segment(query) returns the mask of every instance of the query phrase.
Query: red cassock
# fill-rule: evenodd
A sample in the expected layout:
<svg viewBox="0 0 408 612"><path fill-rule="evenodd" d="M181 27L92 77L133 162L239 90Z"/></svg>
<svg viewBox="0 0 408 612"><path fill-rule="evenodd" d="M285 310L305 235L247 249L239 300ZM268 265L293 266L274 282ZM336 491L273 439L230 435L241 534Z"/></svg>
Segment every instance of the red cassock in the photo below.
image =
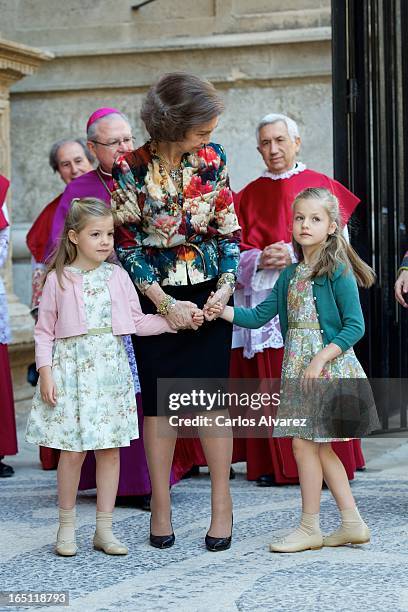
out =
<svg viewBox="0 0 408 612"><path fill-rule="evenodd" d="M275 180L267 177L262 177L254 181L237 194L234 199L242 230L241 250L257 249L262 250L267 246L278 241L291 242L292 211L291 206L296 196L306 187L325 187L336 195L340 203L343 222L346 223L359 202L358 198L337 181L314 171L306 169L288 178ZM297 466L293 455L291 438L268 438L244 439L234 440L234 456L247 460L247 478L253 481L263 474L271 474L277 484L298 483ZM233 378L280 378L283 356L283 348L267 348L250 359L244 358L242 348L237 348L232 351L230 375ZM359 439L348 442L334 442L333 447L343 463L349 479L353 479L355 470L365 465Z"/></svg>
<svg viewBox="0 0 408 612"><path fill-rule="evenodd" d="M46 247L50 237L55 214L61 199L62 193L44 208L34 222L27 235L26 239L27 245L36 262L41 263L45 263L46 253Z"/></svg>
<svg viewBox="0 0 408 612"><path fill-rule="evenodd" d="M14 405L13 392L7 344L0 343L0 456L13 455L18 453ZM0 230L4 229L9 225L5 215L2 210L3 206L9 186L9 181L4 177L0 175Z"/></svg>

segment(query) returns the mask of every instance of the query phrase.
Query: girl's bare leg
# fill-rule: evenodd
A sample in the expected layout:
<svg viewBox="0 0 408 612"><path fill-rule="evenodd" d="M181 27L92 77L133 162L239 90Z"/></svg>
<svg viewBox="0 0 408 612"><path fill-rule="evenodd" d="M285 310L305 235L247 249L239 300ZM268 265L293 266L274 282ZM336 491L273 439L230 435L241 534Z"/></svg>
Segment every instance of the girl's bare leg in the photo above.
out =
<svg viewBox="0 0 408 612"><path fill-rule="evenodd" d="M170 535L172 532L171 519L170 521L171 509L170 492L169 485L171 468L177 436L177 430L169 425L167 417L148 417L144 417L144 427L143 432L144 444L152 488L151 507L151 529L153 534L159 536Z"/></svg>
<svg viewBox="0 0 408 612"><path fill-rule="evenodd" d="M115 504L118 487L119 478L120 462L119 448L113 448L109 449L95 450L96 468L97 505L97 511L106 512L113 512Z"/></svg>
<svg viewBox="0 0 408 612"><path fill-rule="evenodd" d="M355 503L345 469L341 461L333 449L330 443L322 443L319 447L319 455L322 466L324 479L332 494L340 510L350 509L355 507Z"/></svg>
<svg viewBox="0 0 408 612"><path fill-rule="evenodd" d="M309 440L294 438L292 444L294 454L298 469L302 500L302 511L309 514L318 514L320 510L320 501L323 477L322 467L319 452L319 444Z"/></svg>
<svg viewBox="0 0 408 612"><path fill-rule="evenodd" d="M321 548L323 544L323 540L319 524L320 499L322 484L322 469L319 454L319 444L312 441L295 438L293 440L293 451L297 463L302 497L302 512L300 524L282 540L270 545L271 552L298 552L310 549L317 549Z"/></svg>
<svg viewBox="0 0 408 612"><path fill-rule="evenodd" d="M95 450L96 466L97 502L96 521L96 529L93 541L94 549L101 550L110 555L125 555L129 552L127 546L118 540L114 535L112 531L112 517L118 488L120 464L120 448L112 448L108 449Z"/></svg>
<svg viewBox="0 0 408 612"><path fill-rule="evenodd" d="M68 451L61 450L57 471L58 493L59 507L65 510L71 510L75 506L82 465L86 455L86 451L82 452Z"/></svg>
<svg viewBox="0 0 408 612"><path fill-rule="evenodd" d="M335 532L330 535L325 537L323 541L325 546L338 546L346 544L360 544L369 542L370 538L370 532L368 527L360 515L355 503L345 469L342 463L332 448L330 443L320 444L319 453L322 465L324 478L336 502L341 514L341 525Z"/></svg>
<svg viewBox="0 0 408 612"><path fill-rule="evenodd" d="M80 476L81 468L87 452L66 451L62 450L60 454L57 473L59 508L59 527L57 536L56 549L57 554L64 556L74 556L77 552L77 548L75 534L75 506Z"/></svg>

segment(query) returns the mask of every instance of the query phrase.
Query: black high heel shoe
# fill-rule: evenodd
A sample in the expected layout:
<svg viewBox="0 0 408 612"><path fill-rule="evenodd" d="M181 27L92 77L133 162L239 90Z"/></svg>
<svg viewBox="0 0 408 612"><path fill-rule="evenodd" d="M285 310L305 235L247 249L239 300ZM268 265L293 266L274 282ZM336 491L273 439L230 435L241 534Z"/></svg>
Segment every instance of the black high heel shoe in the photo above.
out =
<svg viewBox="0 0 408 612"><path fill-rule="evenodd" d="M161 549L165 549L169 548L173 546L175 542L175 536L174 532L169 535L165 535L161 536L152 534L151 527L151 523L152 519L150 516L150 543L153 547Z"/></svg>
<svg viewBox="0 0 408 612"><path fill-rule="evenodd" d="M226 550L231 547L232 538L233 520L233 514L232 516L231 531L231 535L228 537L213 537L206 534L205 538L205 542L207 550L215 552Z"/></svg>

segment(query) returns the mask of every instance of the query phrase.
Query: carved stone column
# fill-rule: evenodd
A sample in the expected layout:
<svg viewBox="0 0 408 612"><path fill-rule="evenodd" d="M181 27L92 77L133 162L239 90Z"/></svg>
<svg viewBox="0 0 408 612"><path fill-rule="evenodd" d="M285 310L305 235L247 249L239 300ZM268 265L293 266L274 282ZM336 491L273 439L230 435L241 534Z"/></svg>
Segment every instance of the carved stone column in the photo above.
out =
<svg viewBox="0 0 408 612"><path fill-rule="evenodd" d="M10 138L10 106L9 95L10 87L17 81L28 75L32 74L46 61L52 59L53 55L24 45L0 38L0 173L11 180L11 186L7 198L7 207L12 221L12 190ZM27 393L25 386L25 368L27 361L32 359L33 345L33 321L27 306L19 302L18 298L13 294L12 267L12 254L10 248L7 262L1 273L4 279L7 293L12 333L12 341L10 347L10 355L13 373L16 400L23 399Z"/></svg>

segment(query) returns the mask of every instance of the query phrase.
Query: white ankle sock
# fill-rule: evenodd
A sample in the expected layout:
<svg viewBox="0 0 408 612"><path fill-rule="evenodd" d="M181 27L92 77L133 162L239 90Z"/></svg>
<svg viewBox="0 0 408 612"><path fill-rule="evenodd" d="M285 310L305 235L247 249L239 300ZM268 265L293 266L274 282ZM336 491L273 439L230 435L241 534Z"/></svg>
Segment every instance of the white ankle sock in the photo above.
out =
<svg viewBox="0 0 408 612"><path fill-rule="evenodd" d="M75 523L76 511L75 506L73 509L67 510L59 507L59 521L58 540L66 542L75 541Z"/></svg>
<svg viewBox="0 0 408 612"><path fill-rule="evenodd" d="M96 528L95 535L103 541L118 544L122 544L114 535L112 531L112 522L113 512L108 512L96 511Z"/></svg>
<svg viewBox="0 0 408 612"><path fill-rule="evenodd" d="M290 543L292 540L295 541L301 536L310 536L314 534L320 534L319 513L315 514L310 514L302 512L301 519L299 526L295 529L287 536L285 538L285 542Z"/></svg>
<svg viewBox="0 0 408 612"><path fill-rule="evenodd" d="M352 526L356 525L365 524L356 506L350 509L340 510L342 525L347 526Z"/></svg>
<svg viewBox="0 0 408 612"><path fill-rule="evenodd" d="M319 513L315 514L310 514L302 512L300 524L298 528L301 532L307 535L311 535L316 532L320 532L320 527L319 523L320 521L320 517Z"/></svg>

